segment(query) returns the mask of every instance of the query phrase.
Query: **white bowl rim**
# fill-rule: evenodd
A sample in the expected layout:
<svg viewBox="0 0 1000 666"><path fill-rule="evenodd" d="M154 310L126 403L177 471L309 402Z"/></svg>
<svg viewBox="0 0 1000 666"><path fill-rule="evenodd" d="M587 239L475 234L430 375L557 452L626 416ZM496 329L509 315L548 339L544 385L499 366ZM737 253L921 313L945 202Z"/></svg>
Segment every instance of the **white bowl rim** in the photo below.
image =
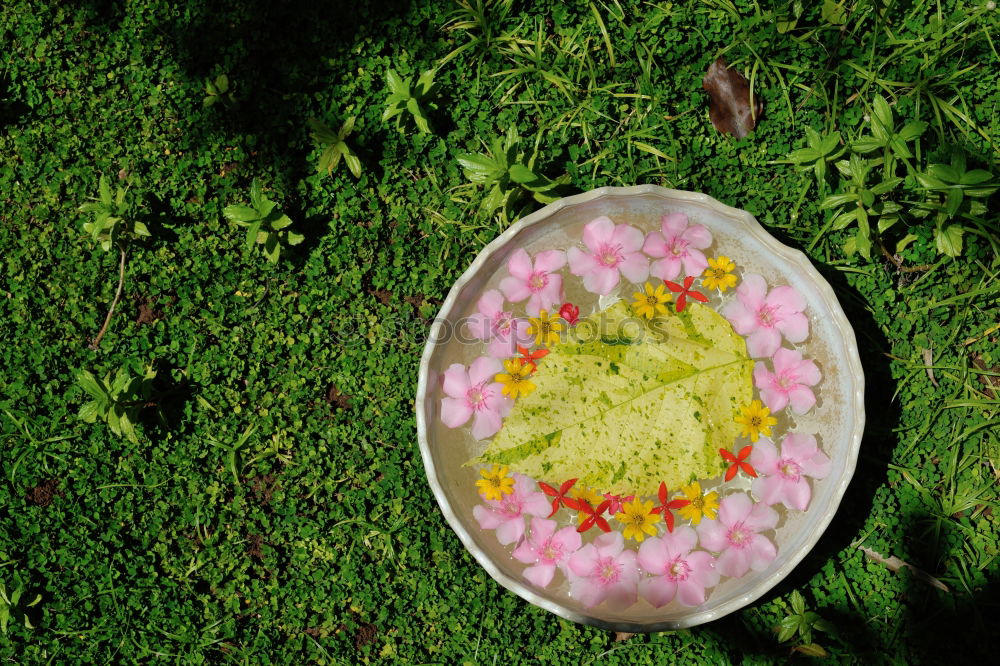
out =
<svg viewBox="0 0 1000 666"><path fill-rule="evenodd" d="M560 199L520 219L482 249L469 267L452 286L434 321L421 358L415 402L415 412L419 446L428 480L442 513L467 550L494 580L530 603L571 621L608 630L633 633L666 631L688 628L714 620L738 610L758 599L783 580L816 545L835 515L855 471L865 423L864 400L864 374L857 348L856 336L832 288L804 254L779 242L748 212L725 205L708 195L647 184L625 187L603 187ZM846 350L847 376L854 378L853 413L857 419L850 437L848 460L827 512L818 517L805 544L769 576L760 579L748 593L707 610L693 612L681 619L652 623L611 622L574 611L539 595L521 581L506 574L480 549L450 506L438 477L428 441L425 407L429 385L429 367L441 321L448 318L460 292L492 255L503 248L509 240L526 228L543 221L562 208L583 204L604 197L622 197L649 194L677 201L696 203L727 217L741 219L751 233L770 250L811 275L820 298L828 308L834 325L840 331Z"/></svg>

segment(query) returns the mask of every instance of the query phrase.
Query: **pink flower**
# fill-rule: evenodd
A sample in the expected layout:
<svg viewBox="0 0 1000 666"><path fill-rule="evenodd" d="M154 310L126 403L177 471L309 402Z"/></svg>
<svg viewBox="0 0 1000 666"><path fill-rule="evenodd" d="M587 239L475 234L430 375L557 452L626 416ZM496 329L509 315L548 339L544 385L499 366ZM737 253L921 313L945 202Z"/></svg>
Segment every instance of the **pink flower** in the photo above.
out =
<svg viewBox="0 0 1000 666"><path fill-rule="evenodd" d="M489 357L479 357L466 369L464 365L456 363L450 366L444 373L443 390L448 397L442 398L441 409L441 419L448 428L463 426L474 415L472 434L478 440L494 435L501 427L503 417L507 416L513 405L512 401L502 394L502 385L494 381L495 374L504 371L500 361Z"/></svg>
<svg viewBox="0 0 1000 666"><path fill-rule="evenodd" d="M505 546L518 541L523 537L525 530L524 515L543 516L549 512L550 506L543 493L533 490L535 482L525 475L514 473L514 491L500 500L485 500L485 505L476 505L473 509L473 514L482 529L495 529L498 541Z"/></svg>
<svg viewBox="0 0 1000 666"><path fill-rule="evenodd" d="M550 310L553 305L561 303L563 287L562 276L555 273L566 264L566 253L560 250L549 250L540 252L535 256L534 265L526 250L519 248L513 252L508 261L508 271L510 275L500 282L500 288L508 300L515 303L528 299L526 309L527 315L537 317L541 310Z"/></svg>
<svg viewBox="0 0 1000 666"><path fill-rule="evenodd" d="M739 335L748 336L747 345L750 355L756 358L771 357L780 346L782 335L792 343L802 342L808 335L808 320L802 312L806 305L805 298L792 286L779 286L768 291L764 278L756 274L746 274L736 291L736 298L723 308L722 313L730 322Z"/></svg>
<svg viewBox="0 0 1000 666"><path fill-rule="evenodd" d="M642 254L643 236L639 229L625 224L615 225L609 217L602 216L590 222L583 229L583 240L588 252L575 248L568 249L567 255L571 272L576 275L583 277L584 286L588 291L602 295L610 293L617 285L622 274L631 282L642 283L648 276L648 259Z"/></svg>
<svg viewBox="0 0 1000 666"><path fill-rule="evenodd" d="M570 556L581 548L582 538L573 526L568 526L556 531L556 521L535 517L531 523L530 535L518 545L513 552L513 557L524 563L533 565L524 570L524 577L533 584L543 588L550 584L557 568L565 569Z"/></svg>
<svg viewBox="0 0 1000 666"><path fill-rule="evenodd" d="M779 348L772 357L774 372L768 371L765 362L756 362L753 374L756 385L760 392L760 397L772 413L784 409L790 402L793 411L797 414L803 414L813 407L816 401L815 395L809 387L817 384L821 378L821 374L813 360L803 359L801 352L785 348Z"/></svg>
<svg viewBox="0 0 1000 666"><path fill-rule="evenodd" d="M489 290L482 295L477 304L480 311L470 317L467 324L470 333L477 338L490 341L487 352L493 357L503 359L516 355L516 348L518 344L526 345L532 338L527 334L528 322L522 319L514 318L511 312L503 310L504 302L503 295L497 290Z"/></svg>
<svg viewBox="0 0 1000 666"><path fill-rule="evenodd" d="M651 232L646 236L643 251L647 254L658 259L651 264L650 275L665 280L671 280L677 277L683 267L685 276L697 276L702 274L708 266L707 259L701 251L712 244L712 236L708 229L702 225L689 225L687 216L682 213L672 213L662 217L661 230Z"/></svg>
<svg viewBox="0 0 1000 666"><path fill-rule="evenodd" d="M749 570L760 571L766 568L776 556L776 549L773 543L758 532L774 529L778 521L778 514L766 504L754 504L748 494L740 492L728 495L721 500L716 521L701 521L697 529L701 545L704 549L721 553L718 558L716 568L724 576L741 577Z"/></svg>
<svg viewBox="0 0 1000 666"><path fill-rule="evenodd" d="M570 595L581 602L587 609L607 600L616 608L625 608L637 602L637 588L639 573L636 564L636 552L624 548L624 540L620 532L610 532L599 536L591 543L584 546L569 558L568 567L570 574Z"/></svg>
<svg viewBox="0 0 1000 666"><path fill-rule="evenodd" d="M771 505L780 502L793 509L804 511L808 506L811 496L810 486L805 477L823 479L830 473L831 461L819 448L815 436L791 433L782 440L780 453L771 440L763 437L756 444L750 458L762 476L753 481L752 491L764 504Z"/></svg>
<svg viewBox="0 0 1000 666"><path fill-rule="evenodd" d="M720 576L714 565L716 560L709 553L702 551L693 551L697 542L697 534L691 527L682 526L660 538L647 539L640 546L637 559L639 564L651 577L642 579L639 584L639 594L657 609L669 603L677 596L681 604L688 606L698 606L705 602L705 589L717 585Z"/></svg>

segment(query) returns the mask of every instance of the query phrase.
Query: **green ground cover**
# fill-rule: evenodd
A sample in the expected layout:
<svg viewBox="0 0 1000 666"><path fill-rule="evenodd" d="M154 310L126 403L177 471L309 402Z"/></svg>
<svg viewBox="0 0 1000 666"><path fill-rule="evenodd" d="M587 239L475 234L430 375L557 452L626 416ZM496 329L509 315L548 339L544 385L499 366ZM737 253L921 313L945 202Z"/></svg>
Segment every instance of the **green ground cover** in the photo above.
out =
<svg viewBox="0 0 1000 666"><path fill-rule="evenodd" d="M936 1L757 2L521 1L284 3L12 0L0 8L0 332L0 552L0 655L8 663L526 663L768 663L820 648L839 663L931 663L994 658L998 625L1000 323L997 196L1000 101L995 3ZM543 197L636 182L700 191L753 213L780 239L805 251L834 286L857 331L866 370L869 421L857 474L833 526L787 581L743 611L694 630L626 638L565 622L522 601L493 582L465 552L436 509L418 456L412 404L422 340L443 296L482 246ZM750 78L765 107L756 132L741 140L719 134L709 122L701 76L721 53ZM504 166L473 184L457 156L486 152ZM123 255L125 278L120 303L96 349L91 348L115 295ZM861 549L913 565L892 568Z"/></svg>

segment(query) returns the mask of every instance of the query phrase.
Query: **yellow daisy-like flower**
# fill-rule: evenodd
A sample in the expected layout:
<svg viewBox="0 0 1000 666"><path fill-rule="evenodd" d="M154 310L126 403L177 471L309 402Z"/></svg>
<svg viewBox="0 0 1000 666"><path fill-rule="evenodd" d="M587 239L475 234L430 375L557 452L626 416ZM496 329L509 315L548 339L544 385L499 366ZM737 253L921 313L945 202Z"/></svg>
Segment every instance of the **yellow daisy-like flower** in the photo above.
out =
<svg viewBox="0 0 1000 666"><path fill-rule="evenodd" d="M495 376L495 381L502 384L502 393L513 399L529 394L535 390L535 384L528 379L532 372L532 365L524 363L518 358L504 360L503 363L506 373L500 373Z"/></svg>
<svg viewBox="0 0 1000 666"><path fill-rule="evenodd" d="M625 526L623 530L623 536L627 539L633 539L641 543L646 535L655 536L656 532L655 525L660 516L652 513L653 505L652 501L643 502L639 500L624 503L621 511L615 515L616 519Z"/></svg>
<svg viewBox="0 0 1000 666"><path fill-rule="evenodd" d="M514 479L508 475L509 469L507 465L498 465L494 464L491 470L481 469L480 473L483 478L476 481L476 485L481 495L488 500L501 500L504 495L509 495L513 493Z"/></svg>
<svg viewBox="0 0 1000 666"><path fill-rule="evenodd" d="M771 436L771 427L777 423L776 419L770 416L770 410L766 407L758 400L754 400L749 405L741 407L742 415L735 417L734 421L742 426L742 436L750 438L751 442L757 442L761 434L767 436Z"/></svg>
<svg viewBox="0 0 1000 666"><path fill-rule="evenodd" d="M672 295L666 292L664 284L660 284L655 290L651 284L647 282L645 285L645 293L636 291L633 295L634 300L633 309L637 315L651 320L655 315L659 315L667 314L668 310L665 304L672 300Z"/></svg>
<svg viewBox="0 0 1000 666"><path fill-rule="evenodd" d="M550 316L546 310L540 310L538 318L529 317L530 325L527 330L528 335L535 335L535 346L541 346L553 344L559 342L559 332L563 330L563 325L560 321L559 315L555 314Z"/></svg>
<svg viewBox="0 0 1000 666"><path fill-rule="evenodd" d="M715 519L719 504L718 492L713 491L707 494L703 494L699 483L695 481L690 484L681 488L683 498L688 500L689 504L678 509L678 514L683 518L689 520L694 526L699 524L703 516L711 520Z"/></svg>
<svg viewBox="0 0 1000 666"><path fill-rule="evenodd" d="M705 288L714 289L718 288L720 292L725 293L727 289L735 287L737 283L737 278L733 273L736 267L734 262L729 258L723 255L717 257L708 259L709 268L704 271L702 283Z"/></svg>
<svg viewBox="0 0 1000 666"><path fill-rule="evenodd" d="M576 485L571 492L571 496L575 499L586 503L592 508L596 508L603 502L605 498L593 489L582 485ZM582 524L590 515L582 511L578 513L577 520L578 524Z"/></svg>

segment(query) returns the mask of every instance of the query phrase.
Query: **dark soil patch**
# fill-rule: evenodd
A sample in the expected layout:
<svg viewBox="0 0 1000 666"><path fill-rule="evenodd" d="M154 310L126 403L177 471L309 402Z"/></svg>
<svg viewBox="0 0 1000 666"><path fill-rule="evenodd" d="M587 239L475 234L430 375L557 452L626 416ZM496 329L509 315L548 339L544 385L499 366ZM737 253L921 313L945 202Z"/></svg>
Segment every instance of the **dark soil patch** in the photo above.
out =
<svg viewBox="0 0 1000 666"><path fill-rule="evenodd" d="M264 543L264 539L262 535L252 534L248 534L247 539L249 544L247 550L248 556L255 558L261 561L263 560L263 552L262 547Z"/></svg>
<svg viewBox="0 0 1000 666"><path fill-rule="evenodd" d="M326 397L326 401L334 410L349 409L351 405L350 401L351 397L350 396L340 392L335 384L331 384L328 389Z"/></svg>
<svg viewBox="0 0 1000 666"><path fill-rule="evenodd" d="M375 642L378 633L377 628L374 624L367 623L360 625L355 633L354 640L355 648L359 650L372 643Z"/></svg>
<svg viewBox="0 0 1000 666"><path fill-rule="evenodd" d="M28 489L26 497L29 502L38 506L47 507L51 505L55 496L65 497L65 493L59 489L60 483L59 479L53 478L42 482L35 486Z"/></svg>
<svg viewBox="0 0 1000 666"><path fill-rule="evenodd" d="M991 399L995 399L1000 391L1000 376L979 374L978 381L985 386L984 393ZM978 370L993 373L1000 373L1000 365L995 365L991 367L987 367L981 356L974 354L971 359L973 364Z"/></svg>
<svg viewBox="0 0 1000 666"><path fill-rule="evenodd" d="M144 297L140 295L136 295L133 299L135 303L136 311L136 317L135 322L140 325L150 325L160 320L164 319L165 315L161 308L165 305L160 299L153 299Z"/></svg>
<svg viewBox="0 0 1000 666"><path fill-rule="evenodd" d="M393 296L392 292L382 289L372 289L369 293L375 297L381 304L386 306L390 304Z"/></svg>
<svg viewBox="0 0 1000 666"><path fill-rule="evenodd" d="M265 505L269 504L272 498L274 492L277 488L276 479L275 475L271 474L262 475L258 474L251 479L251 487L258 501Z"/></svg>

